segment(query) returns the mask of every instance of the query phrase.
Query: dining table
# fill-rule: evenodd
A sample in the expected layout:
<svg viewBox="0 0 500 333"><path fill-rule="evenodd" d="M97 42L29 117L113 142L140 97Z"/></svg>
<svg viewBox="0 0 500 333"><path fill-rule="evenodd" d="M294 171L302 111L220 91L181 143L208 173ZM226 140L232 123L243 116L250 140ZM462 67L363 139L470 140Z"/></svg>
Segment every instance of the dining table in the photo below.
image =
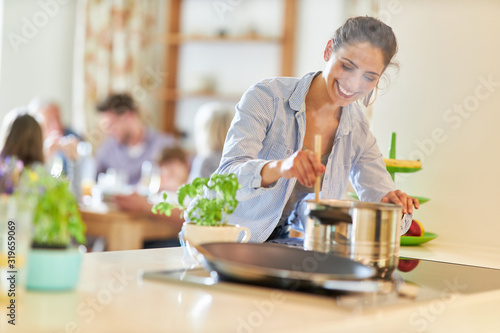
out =
<svg viewBox="0 0 500 333"><path fill-rule="evenodd" d="M86 225L86 235L95 238L102 238L105 242L105 249L108 251L129 250L142 249L145 241L149 241L169 239L177 239L180 228L179 223L172 223L166 218L161 218L154 216L123 211L118 209L112 205L107 205L99 209L94 209L89 207L81 206L80 213L83 221Z"/></svg>

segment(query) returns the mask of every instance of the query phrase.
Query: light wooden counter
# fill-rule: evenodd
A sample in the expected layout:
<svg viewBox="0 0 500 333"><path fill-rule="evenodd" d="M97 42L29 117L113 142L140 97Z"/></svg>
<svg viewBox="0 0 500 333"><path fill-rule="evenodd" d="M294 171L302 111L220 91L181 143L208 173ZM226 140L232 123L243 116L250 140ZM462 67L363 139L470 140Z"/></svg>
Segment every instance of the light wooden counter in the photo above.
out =
<svg viewBox="0 0 500 333"><path fill-rule="evenodd" d="M83 269L77 291L56 293L27 292L19 296L15 328L7 324L5 303L0 308L0 332L49 332L53 333L72 332L215 332L219 333L230 332L371 332L498 332L499 326L500 290L481 294L461 295L446 303L439 299L429 302L408 303L403 306L377 308L369 310L355 308L351 310L338 307L334 299L270 289L247 286L240 286L225 290L174 283L159 282L141 279L141 271L183 268L183 250L179 248L89 253L84 256ZM451 252L451 246L436 244L414 248L402 248L401 255L432 256L436 261L451 255L436 253L437 249L447 249ZM469 256L462 254L463 261L474 261L478 251ZM490 259L488 266L496 266L498 257L484 256Z"/></svg>

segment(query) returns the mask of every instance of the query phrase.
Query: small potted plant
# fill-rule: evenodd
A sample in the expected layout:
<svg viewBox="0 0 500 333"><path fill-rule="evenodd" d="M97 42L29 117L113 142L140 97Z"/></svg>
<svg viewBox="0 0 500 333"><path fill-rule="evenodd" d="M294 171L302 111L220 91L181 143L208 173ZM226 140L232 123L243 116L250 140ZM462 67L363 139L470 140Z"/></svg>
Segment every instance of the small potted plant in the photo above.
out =
<svg viewBox="0 0 500 333"><path fill-rule="evenodd" d="M80 216L78 202L69 187L69 182L63 178L55 178L48 173L42 165L31 168L26 168L22 171L20 182L14 194L25 199L34 207L33 212L32 242L28 260L27 287L31 289L58 290L72 289L78 281L83 249L77 246L85 243L85 226Z"/></svg>
<svg viewBox="0 0 500 333"><path fill-rule="evenodd" d="M152 212L156 214L163 214L169 216L172 214L172 210L177 208L181 211L185 219L180 236L181 240L187 243L188 247L211 242L235 242L239 240L240 233L244 231L244 235L240 242L247 242L250 237L250 230L244 226L228 224L228 216L233 213L239 203L236 197L236 193L239 186L238 180L235 174L221 175L223 174L214 174L209 178L196 178L190 183L182 185L177 192L178 204L172 204L167 202L167 196L164 192L162 201L153 206ZM192 200L187 202L187 197Z"/></svg>

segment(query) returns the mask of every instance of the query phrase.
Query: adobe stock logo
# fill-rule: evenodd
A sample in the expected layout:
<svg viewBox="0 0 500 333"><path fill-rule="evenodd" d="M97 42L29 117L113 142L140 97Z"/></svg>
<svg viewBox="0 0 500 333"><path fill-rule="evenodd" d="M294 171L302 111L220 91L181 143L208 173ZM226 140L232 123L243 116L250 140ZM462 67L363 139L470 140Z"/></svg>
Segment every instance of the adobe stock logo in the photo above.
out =
<svg viewBox="0 0 500 333"><path fill-rule="evenodd" d="M458 103L453 103L453 105L445 110L442 115L444 122L450 124L450 128L440 127L434 128L429 137L414 141L418 148L409 154L409 159L424 161L426 157L431 156L435 151L438 144L441 144L448 140L448 134L451 130L456 131L462 126L463 122L476 112L479 108L482 102L490 98L500 86L500 81L494 81L492 74L485 76L478 76L479 83L476 86L473 93L469 94Z"/></svg>
<svg viewBox="0 0 500 333"><path fill-rule="evenodd" d="M20 33L8 32L7 37L11 46L17 54L19 51L19 47L27 43L38 35L40 29L46 26L50 20L58 14L60 10L60 5L66 5L70 0L47 0L45 1L37 1L40 9L33 14L30 19L24 15L22 18L22 25Z"/></svg>
<svg viewBox="0 0 500 333"><path fill-rule="evenodd" d="M218 16L220 21L223 22L225 21L225 14L226 12L230 12L232 11L244 1L242 0L225 0L223 1L214 1L213 0L212 5Z"/></svg>

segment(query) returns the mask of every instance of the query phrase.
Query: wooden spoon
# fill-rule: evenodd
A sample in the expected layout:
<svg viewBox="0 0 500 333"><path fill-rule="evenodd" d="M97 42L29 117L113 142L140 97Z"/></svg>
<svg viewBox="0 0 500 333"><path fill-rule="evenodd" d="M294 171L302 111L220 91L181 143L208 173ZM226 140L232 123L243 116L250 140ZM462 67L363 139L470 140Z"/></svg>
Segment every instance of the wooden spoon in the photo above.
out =
<svg viewBox="0 0 500 333"><path fill-rule="evenodd" d="M321 153L322 137L319 133L318 135L315 135L315 153L319 160L321 160ZM321 184L321 177L317 175L315 185L315 202L319 204L319 195Z"/></svg>

